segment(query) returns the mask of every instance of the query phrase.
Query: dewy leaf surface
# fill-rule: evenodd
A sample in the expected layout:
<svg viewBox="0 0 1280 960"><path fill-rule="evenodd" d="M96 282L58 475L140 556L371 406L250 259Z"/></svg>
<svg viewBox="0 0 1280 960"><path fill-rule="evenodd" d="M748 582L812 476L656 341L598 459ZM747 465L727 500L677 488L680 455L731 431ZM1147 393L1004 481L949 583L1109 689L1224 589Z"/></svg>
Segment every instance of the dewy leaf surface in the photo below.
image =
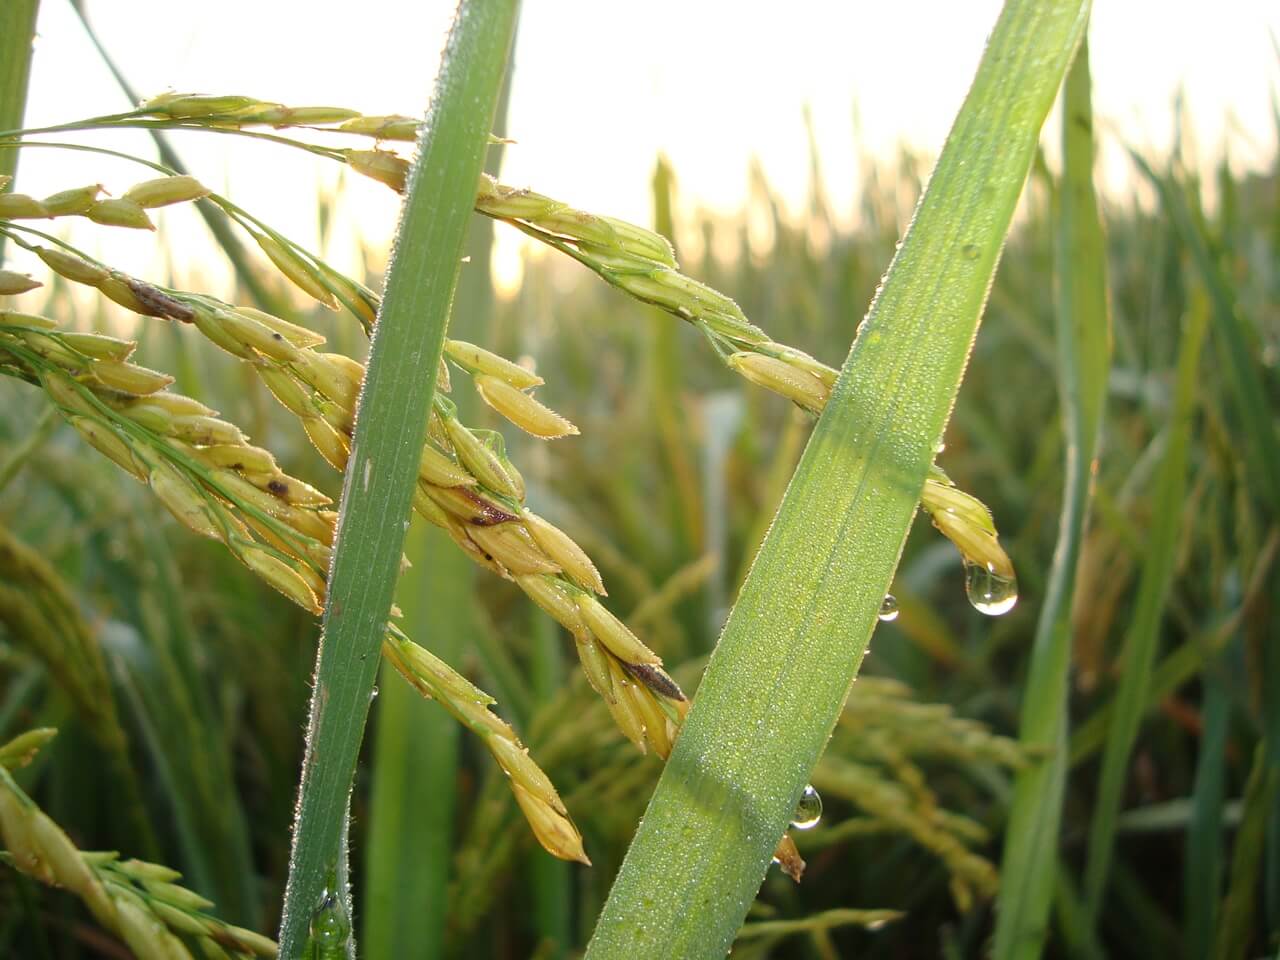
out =
<svg viewBox="0 0 1280 960"><path fill-rule="evenodd" d="M724 631L678 741L603 912L586 956L594 960L640 956L719 957L727 953L768 865L770 856L834 724L866 648L960 382L1013 210L1028 171L1041 126L1082 35L1089 4L1011 0L1005 6L917 213L863 326Z"/></svg>

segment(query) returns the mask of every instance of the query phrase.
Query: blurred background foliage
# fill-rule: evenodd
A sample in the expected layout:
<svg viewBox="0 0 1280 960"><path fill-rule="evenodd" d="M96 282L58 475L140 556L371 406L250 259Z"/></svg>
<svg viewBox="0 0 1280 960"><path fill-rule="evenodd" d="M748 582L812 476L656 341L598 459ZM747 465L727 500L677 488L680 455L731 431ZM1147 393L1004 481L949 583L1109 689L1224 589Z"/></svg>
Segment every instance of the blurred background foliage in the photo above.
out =
<svg viewBox="0 0 1280 960"><path fill-rule="evenodd" d="M1262 956L1280 947L1280 712L1274 495L1246 456L1230 367L1208 346L1198 383L1187 498L1178 509L1174 584L1164 605L1145 718L1126 777L1110 888L1093 938L1075 900L1105 741L1150 532L1182 328L1195 313L1222 311L1223 280L1265 391L1270 430L1280 409L1280 159L1266 175L1237 176L1225 159L1207 182L1185 144L1135 176L1131 195L1104 198L1114 353L1096 495L1073 606L1072 759L1060 846L1062 878L1048 951L1051 956ZM214 544L189 536L148 493L79 441L32 388L0 381L0 741L40 724L63 732L18 779L84 849L109 848L173 865L232 922L271 932L278 920L316 631L313 620L265 588ZM771 870L735 954L753 957L980 957L985 951L1013 769L1030 760L1013 742L1033 631L1057 534L1064 455L1055 384L1053 270L1055 174L1041 161L1029 180L939 463L990 506L1020 575L1021 601L1007 616L986 619L966 604L960 558L923 520L916 524L893 587L901 615L883 624L814 782L826 805L819 826L796 836L810 867L799 887ZM511 585L470 566L443 538L415 526L400 595L407 631L489 689L559 787L586 839L590 870L555 862L535 846L486 752L391 675L384 681L353 802L358 916L369 956L516 957L564 958L584 945L660 767L625 743L577 670L562 632ZM492 225L478 217L451 333L514 358L530 356L547 383L539 397L577 422L583 435L549 445L505 431L532 505L589 551L609 584L611 602L691 691L812 426L809 416L727 372L694 331L632 302L549 250L526 255L518 291L493 291L486 270ZM807 210L789 216L761 172L739 215L671 221L679 174L659 159L654 174L655 226L675 239L684 271L733 296L773 337L838 366L911 213L929 162L905 151L890 165L867 158L858 210L831 210L815 150ZM140 362L177 375L176 388L213 406L276 454L283 468L337 496L338 481L248 371L170 323L124 320L56 280L21 304L85 330L133 330ZM25 957L124 956L73 902L9 870L0 872L0 954ZM291 318L325 332L332 347L363 359L364 339L349 319L301 308ZM189 286L199 269L174 248L172 286ZM323 236L342 191L316 201ZM480 403L468 404L469 423L500 428ZM369 249L367 283L379 288L380 255Z"/></svg>

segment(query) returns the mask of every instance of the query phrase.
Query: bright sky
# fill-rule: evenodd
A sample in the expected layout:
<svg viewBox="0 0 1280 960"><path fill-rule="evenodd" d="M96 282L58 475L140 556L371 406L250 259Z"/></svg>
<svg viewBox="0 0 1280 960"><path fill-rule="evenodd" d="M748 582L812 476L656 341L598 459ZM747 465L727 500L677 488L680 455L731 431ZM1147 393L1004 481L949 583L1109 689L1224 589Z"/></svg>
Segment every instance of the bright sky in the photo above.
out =
<svg viewBox="0 0 1280 960"><path fill-rule="evenodd" d="M806 193L808 157L802 110L810 106L833 204L839 213L855 208L859 154L890 157L899 142L936 156L1000 8L997 0L745 3L728 0L650 0L641 6L585 0L526 0L514 63L514 86L507 131L519 144L507 150L503 180L569 200L582 208L649 223L649 178L659 150L671 157L678 175L681 210L737 211L746 196L749 162L754 155L792 209L799 209ZM140 92L189 91L249 94L294 105L343 105L373 113L422 113L454 4L377 0L312 2L128 0L84 0L106 45ZM1136 145L1161 150L1169 145L1174 92L1184 88L1202 152L1215 155L1225 141L1236 164L1256 168L1275 153L1276 134L1269 97L1280 81L1280 58L1272 42L1280 32L1280 2L1259 0L1190 0L1098 0L1091 39L1096 112ZM335 176L333 164L211 135L188 134L177 145L196 175L305 244L315 236L317 189ZM120 110L126 106L65 0L43 0L27 121L30 126ZM37 194L101 179L116 194L143 174L84 156L27 153L18 188ZM393 230L396 200L386 189L360 182L349 192L350 216L375 241ZM112 261L125 268L155 248L153 239L112 234ZM1104 179L1115 189L1124 184L1124 165L1114 150L1103 155ZM134 138L116 142L149 155L146 139ZM166 214L175 230L194 214ZM504 246L508 263L519 241L508 235Z"/></svg>

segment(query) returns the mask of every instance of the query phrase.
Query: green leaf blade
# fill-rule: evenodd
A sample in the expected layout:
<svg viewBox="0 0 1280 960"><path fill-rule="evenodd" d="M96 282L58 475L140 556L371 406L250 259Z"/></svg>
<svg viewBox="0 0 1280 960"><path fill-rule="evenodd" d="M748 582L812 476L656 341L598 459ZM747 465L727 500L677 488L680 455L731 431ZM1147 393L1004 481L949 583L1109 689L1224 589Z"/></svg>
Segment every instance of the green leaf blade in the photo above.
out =
<svg viewBox="0 0 1280 960"><path fill-rule="evenodd" d="M1101 432L1110 359L1105 240L1092 177L1094 146L1092 131L1091 84L1087 47L1083 43L1066 82L1063 115L1063 178L1057 206L1056 271L1057 275L1056 330L1059 389L1067 444L1063 499L1058 537L1043 606L1040 610L1020 721L1021 743L1051 752L1043 761L1021 773L1017 779L1005 842L994 955L999 958L1038 956L1043 943L1058 870L1054 866L1068 766L1067 731L1069 723L1067 694L1071 647L1071 616L1077 568L1089 510L1091 483Z"/></svg>
<svg viewBox="0 0 1280 960"><path fill-rule="evenodd" d="M864 653L913 517L922 484L955 397L1013 210L1029 168L1037 134L1083 32L1088 5L1012 1L1006 6L911 227L865 322L712 658L698 695L587 950L591 959L651 955L691 957L722 957L732 942L813 765L825 745Z"/></svg>
<svg viewBox="0 0 1280 960"><path fill-rule="evenodd" d="M455 287L475 186L479 177L519 4L513 0L496 3L465 2L460 5L412 171L360 400L351 455L345 479L311 709L281 933L280 956L291 958L301 955L312 910L318 907L327 878L335 869L342 884L346 809L393 595L451 298Z"/></svg>

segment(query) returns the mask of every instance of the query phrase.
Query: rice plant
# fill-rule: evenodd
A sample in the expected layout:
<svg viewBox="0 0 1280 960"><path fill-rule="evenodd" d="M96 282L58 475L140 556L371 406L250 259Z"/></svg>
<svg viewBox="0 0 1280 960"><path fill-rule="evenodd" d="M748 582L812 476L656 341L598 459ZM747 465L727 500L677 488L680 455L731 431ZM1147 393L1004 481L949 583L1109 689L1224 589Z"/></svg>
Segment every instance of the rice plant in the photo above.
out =
<svg viewBox="0 0 1280 960"><path fill-rule="evenodd" d="M679 174L658 161L653 230L500 179L501 89L517 4L461 3L427 119L262 100L248 93L130 95L120 112L31 129L20 121L25 69L0 82L0 374L0 676L0 842L0 943L16 955L261 956L821 956L1247 955L1275 948L1277 741L1273 630L1274 489L1274 183L1221 173L1212 210L1184 161L1133 156L1160 207L1108 203L1094 192L1086 4L1008 0L926 189L920 158L876 170L854 230L837 229L814 162L808 218L786 219L762 177L751 202L772 219L771 254L716 261L714 236L741 224L704 218L700 259L680 255L672 200ZM216 190L181 161L185 137L265 139L288 161L328 162L404 196L391 262L352 277ZM82 229L156 231L198 208L237 272L234 291L202 291L189 271L134 277L78 242ZM137 166L135 181L24 193L22 169L53 149L118 158ZM462 263L488 260L488 233L464 239L474 223L520 232L542 248L516 298L500 299ZM8 5L5 64L26 63L35 3ZM1061 164L1041 162L1039 130L1065 78ZM148 129L158 158L106 150L96 133Z"/></svg>

